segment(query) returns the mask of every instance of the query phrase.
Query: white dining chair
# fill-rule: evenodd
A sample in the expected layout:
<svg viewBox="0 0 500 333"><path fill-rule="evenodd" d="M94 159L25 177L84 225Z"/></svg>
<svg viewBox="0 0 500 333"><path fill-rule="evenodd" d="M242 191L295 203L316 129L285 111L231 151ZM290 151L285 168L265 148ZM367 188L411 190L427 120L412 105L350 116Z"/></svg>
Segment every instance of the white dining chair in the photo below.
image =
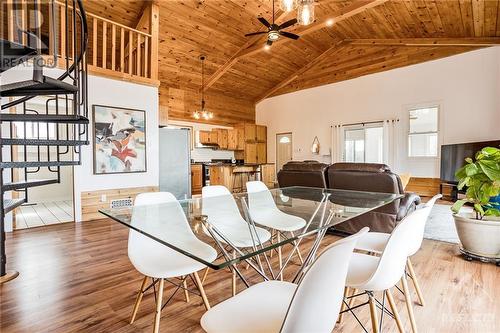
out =
<svg viewBox="0 0 500 333"><path fill-rule="evenodd" d="M319 255L307 271L298 285L289 282L277 281L266 281L254 285L235 296L218 304L205 313L201 319L201 326L207 333L279 333L304 332L327 333L333 330L338 315L342 300L348 266L356 241L368 232L368 228L364 228L356 234L340 240L329 246Z"/></svg>
<svg viewBox="0 0 500 333"><path fill-rule="evenodd" d="M181 282L186 293L186 300L188 301L186 278L191 275L207 310L210 306L198 273L205 265L162 244L134 230L130 230L128 242L128 256L133 265L144 277L135 302L130 323L134 323L143 295L147 288L147 280L152 278L152 284L157 288L154 332L158 332L162 307L162 300L165 279L180 278ZM143 231L153 235L161 240L193 254L207 262L213 262L217 256L216 250L196 237L193 232L187 220L185 213L176 198L170 192L155 192L153 193L143 193L138 195L135 200L131 223L132 227L136 227Z"/></svg>
<svg viewBox="0 0 500 333"><path fill-rule="evenodd" d="M424 307L424 298L410 258L420 250L424 236L425 226L431 211L436 201L443 196L439 194L433 197L421 207L416 209L424 209L427 214L422 214L421 218L414 223L413 228L413 235L410 240L408 257L407 262L407 268L410 278L413 283L420 305ZM370 232L358 242L357 249L380 255L384 249L390 236L388 233Z"/></svg>
<svg viewBox="0 0 500 333"><path fill-rule="evenodd" d="M412 303L407 283L405 268L410 248L412 244L415 231L415 227L423 219L427 219L428 213L425 209L418 209L405 217L396 227L390 235L381 253L380 257L361 253L354 253L350 262L347 277L346 287L351 288L353 291L351 298L352 301L358 290L362 290L368 295L372 326L373 332L379 332L379 326L376 307L376 301L372 293L381 291L386 296L398 328L399 332L404 332L404 330L390 289L394 287L401 280L407 308L413 333L417 333L417 328L413 311ZM349 308L353 303L349 302Z"/></svg>
<svg viewBox="0 0 500 333"><path fill-rule="evenodd" d="M289 233L293 237L295 232L305 226L306 222L303 218L286 213L280 210L276 205L271 193L266 185L260 181L251 181L246 183L246 185L248 196L248 208L251 219L256 223L275 230L276 232L276 240L279 244L282 235L286 237L285 233ZM282 251L281 246L277 248L280 271L282 267ZM299 248L295 248L301 264L303 264L303 260ZM282 274L280 276L282 279Z"/></svg>
<svg viewBox="0 0 500 333"><path fill-rule="evenodd" d="M262 228L257 227L254 229L241 215L237 204L233 196L226 187L219 185L212 185L202 187L202 214L208 217L207 222L216 229L215 236L219 242L226 243L226 239L233 246L240 249L254 247L261 245L270 240L271 236L270 232ZM233 282L232 286L233 296L236 292L236 273L233 268ZM217 231L224 236L222 237L217 234ZM235 249L232 255L236 255Z"/></svg>

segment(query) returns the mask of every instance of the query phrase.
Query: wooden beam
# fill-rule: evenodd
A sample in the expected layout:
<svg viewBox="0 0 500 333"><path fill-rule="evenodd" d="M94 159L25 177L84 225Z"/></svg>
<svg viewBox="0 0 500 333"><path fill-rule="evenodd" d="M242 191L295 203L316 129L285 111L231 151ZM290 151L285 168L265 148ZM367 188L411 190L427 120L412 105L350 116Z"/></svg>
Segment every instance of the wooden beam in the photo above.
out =
<svg viewBox="0 0 500 333"><path fill-rule="evenodd" d="M155 3L151 3L150 10L150 24L151 44L150 69L150 78L154 80L158 80L158 65L159 57L158 59L159 41L159 6Z"/></svg>
<svg viewBox="0 0 500 333"><path fill-rule="evenodd" d="M384 3L389 0L357 0L349 5L344 7L338 15L331 17L325 19L325 20L308 25L304 30L294 32L302 37L317 31L330 25L333 20L333 25L347 19L360 13L367 9L375 7ZM264 50L264 45L255 45L248 48L240 53L239 58L249 56L260 52ZM289 42L292 40L285 38L281 38L273 43L273 47L280 44L284 44Z"/></svg>
<svg viewBox="0 0 500 333"><path fill-rule="evenodd" d="M249 37L246 43L238 49L236 53L230 58L220 67L217 70L208 80L204 88L205 92L207 90L222 76L235 64L240 56L241 56L242 52L256 43L261 39L262 35L254 35L256 36ZM288 13L278 10L276 13L275 21L278 22L284 18ZM265 29L262 29L258 31L265 31Z"/></svg>
<svg viewBox="0 0 500 333"><path fill-rule="evenodd" d="M269 90L263 95L259 97L256 101L257 103L272 95L280 89L290 83L303 74L318 64L327 57L332 55L339 51L343 45L348 44L344 40L335 44L326 50L306 65L299 69L282 81Z"/></svg>
<svg viewBox="0 0 500 333"><path fill-rule="evenodd" d="M385 46L383 47L392 46L425 46L433 47L440 46L461 46L466 47L475 46L479 47L500 45L500 37L469 37L465 38L420 38L386 39L347 39L343 40L354 46Z"/></svg>

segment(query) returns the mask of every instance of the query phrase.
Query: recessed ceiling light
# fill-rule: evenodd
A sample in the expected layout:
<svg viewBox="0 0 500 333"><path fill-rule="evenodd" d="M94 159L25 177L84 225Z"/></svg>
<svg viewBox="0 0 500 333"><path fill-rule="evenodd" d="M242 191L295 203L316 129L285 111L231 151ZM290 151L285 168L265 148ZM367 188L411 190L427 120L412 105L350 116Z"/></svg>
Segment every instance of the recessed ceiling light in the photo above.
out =
<svg viewBox="0 0 500 333"><path fill-rule="evenodd" d="M328 19L326 22L326 26L330 26L329 27L333 25L334 24L334 20L332 19Z"/></svg>

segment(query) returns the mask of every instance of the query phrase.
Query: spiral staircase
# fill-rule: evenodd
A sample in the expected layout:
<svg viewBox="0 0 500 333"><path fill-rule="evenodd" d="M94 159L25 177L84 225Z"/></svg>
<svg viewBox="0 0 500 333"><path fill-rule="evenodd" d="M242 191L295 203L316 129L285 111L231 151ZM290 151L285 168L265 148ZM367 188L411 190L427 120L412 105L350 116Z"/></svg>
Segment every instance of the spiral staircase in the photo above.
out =
<svg viewBox="0 0 500 333"><path fill-rule="evenodd" d="M87 72L86 53L88 41L87 17L81 0L64 0L62 14L66 16L66 25L50 34L55 46L49 56L43 41L43 25L39 18L41 14L52 10L49 20L55 20L55 0L44 1L42 10L40 0L36 0L31 3L28 20L34 27L19 27L18 23L20 18L15 15L28 15L21 8L21 1L12 0L13 7L11 13L13 32L9 32L9 40L0 39L1 55L0 74L9 71L19 71L19 75L12 73L12 77L21 77L21 71L28 67L32 74L32 78L0 85L1 112L0 117L0 191L2 198L0 202L0 284L13 279L19 274L14 271L7 271L5 220L7 214L28 201L29 188L61 182L61 167L80 165L81 146L89 144L87 94ZM36 177L42 168L47 168L52 176L48 179ZM55 63L59 64L59 69L48 70L48 57L53 57ZM43 101L42 107L32 108L33 102L38 99ZM57 40L65 49L62 56L58 54ZM55 27L55 21L52 21L46 26ZM55 72L60 76L54 77L48 75Z"/></svg>

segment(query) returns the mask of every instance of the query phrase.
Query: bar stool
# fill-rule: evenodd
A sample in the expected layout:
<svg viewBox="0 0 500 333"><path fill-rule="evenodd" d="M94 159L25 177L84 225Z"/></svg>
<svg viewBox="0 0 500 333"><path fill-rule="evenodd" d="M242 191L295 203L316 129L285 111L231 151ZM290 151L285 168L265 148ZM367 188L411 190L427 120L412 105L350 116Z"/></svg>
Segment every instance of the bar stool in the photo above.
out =
<svg viewBox="0 0 500 333"><path fill-rule="evenodd" d="M238 168L233 168L232 174L233 172L232 191L233 193L242 192L244 187L243 186L245 179L245 177L248 181L247 171L241 170L236 169ZM239 180L239 184L240 185L236 186L237 182L238 179Z"/></svg>

